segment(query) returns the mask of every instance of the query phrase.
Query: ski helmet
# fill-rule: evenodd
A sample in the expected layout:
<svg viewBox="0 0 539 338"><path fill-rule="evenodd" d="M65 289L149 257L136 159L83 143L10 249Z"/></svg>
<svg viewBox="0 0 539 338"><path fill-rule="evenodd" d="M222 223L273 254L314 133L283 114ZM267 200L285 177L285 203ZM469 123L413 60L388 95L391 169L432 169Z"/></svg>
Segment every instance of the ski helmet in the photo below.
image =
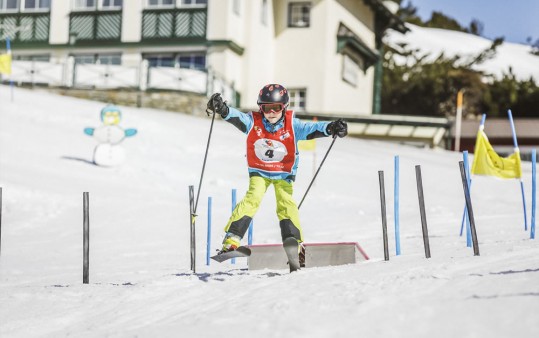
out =
<svg viewBox="0 0 539 338"><path fill-rule="evenodd" d="M287 89L283 86L279 84L268 84L261 89L259 93L257 103L260 107L263 104L281 104L285 111L289 104L289 95Z"/></svg>

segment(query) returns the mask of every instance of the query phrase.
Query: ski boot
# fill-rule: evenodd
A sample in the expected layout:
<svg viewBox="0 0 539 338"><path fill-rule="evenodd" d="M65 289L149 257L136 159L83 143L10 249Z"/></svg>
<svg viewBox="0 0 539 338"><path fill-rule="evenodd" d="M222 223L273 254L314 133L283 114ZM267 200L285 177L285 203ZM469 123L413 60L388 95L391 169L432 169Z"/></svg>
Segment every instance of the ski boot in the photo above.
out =
<svg viewBox="0 0 539 338"><path fill-rule="evenodd" d="M223 243L222 249L217 253L220 254L235 250L239 247L241 242L241 238L239 236L229 232L225 235L222 245Z"/></svg>
<svg viewBox="0 0 539 338"><path fill-rule="evenodd" d="M304 245L303 242L301 242L298 247L299 251L299 260L300 268L304 268L305 266L305 252L306 250Z"/></svg>

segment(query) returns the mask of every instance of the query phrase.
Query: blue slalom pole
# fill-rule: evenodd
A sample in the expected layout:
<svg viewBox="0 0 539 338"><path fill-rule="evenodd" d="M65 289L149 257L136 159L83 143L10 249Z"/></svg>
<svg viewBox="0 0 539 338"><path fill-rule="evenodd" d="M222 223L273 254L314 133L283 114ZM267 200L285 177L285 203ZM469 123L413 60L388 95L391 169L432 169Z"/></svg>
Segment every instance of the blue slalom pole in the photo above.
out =
<svg viewBox="0 0 539 338"><path fill-rule="evenodd" d="M512 136L515 149L516 148L518 148L518 145L516 136L516 132L512 115L512 112L509 108L508 113L508 115L512 132Z"/></svg>
<svg viewBox="0 0 539 338"><path fill-rule="evenodd" d="M237 190L236 189L232 189L232 212L233 212L236 206L236 194ZM236 263L236 259L234 258L231 259L231 264L235 264Z"/></svg>
<svg viewBox="0 0 539 338"><path fill-rule="evenodd" d="M535 237L535 230L536 208L536 149L533 149L532 152L532 203L531 220L531 224L530 239L534 239Z"/></svg>
<svg viewBox="0 0 539 338"><path fill-rule="evenodd" d="M472 247L472 240L471 235L470 220L467 208L465 208L466 220L467 247ZM468 151L463 151L463 157L464 167L466 171L468 190L471 184L470 177L470 173L468 155Z"/></svg>
<svg viewBox="0 0 539 338"><path fill-rule="evenodd" d="M464 224L466 219L467 209L466 204L465 204L461 222L460 236L462 236L463 232ZM481 131L482 129L483 131L486 118L486 114L483 114L482 117L479 128ZM472 183L471 174L468 170L467 175L469 181L469 185L468 187L470 190L470 194L471 192L471 187Z"/></svg>
<svg viewBox="0 0 539 338"><path fill-rule="evenodd" d="M212 210L212 197L208 197L208 207L207 216L208 220L207 231L207 250L206 265L209 266L210 264L210 260L211 240L211 228L212 216L211 218Z"/></svg>
<svg viewBox="0 0 539 338"><path fill-rule="evenodd" d="M524 185L524 183L522 179L520 180L522 199L523 203L524 219L524 230L527 231L527 214L525 198Z"/></svg>
<svg viewBox="0 0 539 338"><path fill-rule="evenodd" d="M400 236L399 212L399 157L398 155L394 157L394 211L395 231L396 255L401 255Z"/></svg>
<svg viewBox="0 0 539 338"><path fill-rule="evenodd" d="M508 115L510 122L512 133L515 151L519 151L516 135L516 132L513 119L511 110L509 108L508 113ZM524 215L524 228L526 232L527 230L527 215L525 197L524 188L524 184L521 176L520 181L521 189L523 205ZM519 155L520 157L520 152Z"/></svg>

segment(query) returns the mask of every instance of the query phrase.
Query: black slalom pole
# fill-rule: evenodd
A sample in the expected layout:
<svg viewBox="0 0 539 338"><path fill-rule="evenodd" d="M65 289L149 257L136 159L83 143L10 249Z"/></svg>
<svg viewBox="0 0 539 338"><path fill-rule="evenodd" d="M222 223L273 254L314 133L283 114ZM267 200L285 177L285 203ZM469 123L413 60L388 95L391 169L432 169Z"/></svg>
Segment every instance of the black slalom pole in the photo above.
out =
<svg viewBox="0 0 539 338"><path fill-rule="evenodd" d="M378 171L379 179L380 191L381 209L382 223L383 233L384 255L384 260L387 261L389 260L388 237L387 234L387 228L386 209L385 192L384 175L384 171Z"/></svg>
<svg viewBox="0 0 539 338"><path fill-rule="evenodd" d="M465 197L468 215L469 217L471 234L474 252L474 256L480 256L476 230L473 212L472 207L471 199L465 167L463 161L460 161L459 164Z"/></svg>
<svg viewBox="0 0 539 338"><path fill-rule="evenodd" d="M423 190L421 170L420 164L415 166L416 174L417 186L420 210L422 227L425 253L426 259L431 257L430 251L430 247L428 233L426 216Z"/></svg>
<svg viewBox="0 0 539 338"><path fill-rule="evenodd" d="M196 274L196 252L195 229L195 222L194 199L194 187L191 185L189 188L190 216L190 243L191 265L191 270Z"/></svg>
<svg viewBox="0 0 539 338"><path fill-rule="evenodd" d="M327 157L335 142L337 138L337 135L333 136L333 139L318 169L315 174L306 191L301 201L298 206L298 210L300 208L311 187L315 180Z"/></svg>
<svg viewBox="0 0 539 338"><path fill-rule="evenodd" d="M84 191L83 196L83 284L89 284L89 193Z"/></svg>
<svg viewBox="0 0 539 338"><path fill-rule="evenodd" d="M206 108L206 113L208 114L212 113L212 118L204 157L203 164L196 197L196 202L194 196L194 186L189 186L190 212L190 242L191 264L191 270L196 274L196 251L195 234L196 212L198 205L203 178L211 139L215 117L216 113L210 111Z"/></svg>

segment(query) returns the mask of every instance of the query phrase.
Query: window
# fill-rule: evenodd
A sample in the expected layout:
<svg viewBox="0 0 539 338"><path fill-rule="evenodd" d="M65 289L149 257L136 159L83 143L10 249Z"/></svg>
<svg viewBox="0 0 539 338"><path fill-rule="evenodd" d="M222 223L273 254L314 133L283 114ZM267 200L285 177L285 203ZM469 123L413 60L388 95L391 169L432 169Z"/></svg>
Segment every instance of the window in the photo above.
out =
<svg viewBox="0 0 539 338"><path fill-rule="evenodd" d="M290 109L297 111L305 111L306 109L306 90L304 89L288 89L290 101Z"/></svg>
<svg viewBox="0 0 539 338"><path fill-rule="evenodd" d="M206 68L206 58L205 54L197 53L189 53L185 54L183 53L181 54L151 54L143 55L144 59L148 60L149 67L170 67L183 68L203 70Z"/></svg>
<svg viewBox="0 0 539 338"><path fill-rule="evenodd" d="M268 21L268 4L267 0L262 0L261 17L261 23L266 26Z"/></svg>
<svg viewBox="0 0 539 338"><path fill-rule="evenodd" d="M75 55L74 58L75 64L94 64L95 62L95 56L93 55Z"/></svg>
<svg viewBox="0 0 539 338"><path fill-rule="evenodd" d="M50 8L50 0L24 0L24 10L30 10L28 11L37 10L49 10Z"/></svg>
<svg viewBox="0 0 539 338"><path fill-rule="evenodd" d="M76 10L95 10L96 8L96 0L74 0L74 3L73 8Z"/></svg>
<svg viewBox="0 0 539 338"><path fill-rule="evenodd" d="M18 5L18 0L0 0L0 11L12 12L17 10L19 6Z"/></svg>
<svg viewBox="0 0 539 338"><path fill-rule="evenodd" d="M121 9L123 1L121 0L102 0L101 7L101 9L108 10L112 10Z"/></svg>
<svg viewBox="0 0 539 338"><path fill-rule="evenodd" d="M201 54L182 54L184 55L179 55L178 60L180 68L186 68L203 70L206 66L206 59L205 55Z"/></svg>
<svg viewBox="0 0 539 338"><path fill-rule="evenodd" d="M75 64L90 64L107 65L105 64L114 65L121 65L121 54L87 54L85 55L75 55L74 58Z"/></svg>
<svg viewBox="0 0 539 338"><path fill-rule="evenodd" d="M74 7L73 5L74 10L91 11L98 9L101 10L117 10L121 9L123 4L123 0L74 0Z"/></svg>
<svg viewBox="0 0 539 338"><path fill-rule="evenodd" d="M19 55L14 57L14 60L27 61L45 62L49 62L50 60L50 56L48 55Z"/></svg>
<svg viewBox="0 0 539 338"><path fill-rule="evenodd" d="M295 2L289 3L288 18L288 27L294 27L305 28L310 26L310 19L311 3L301 2Z"/></svg>
<svg viewBox="0 0 539 338"><path fill-rule="evenodd" d="M174 57L171 55L156 55L152 56L148 56L144 58L148 61L149 67L174 67L175 61L174 62Z"/></svg>
<svg viewBox="0 0 539 338"><path fill-rule="evenodd" d="M207 5L207 0L182 0L181 2L182 6L192 6L203 5Z"/></svg>
<svg viewBox="0 0 539 338"><path fill-rule="evenodd" d="M97 55L96 60L96 64L105 65L121 65L121 55L119 54L114 54L106 55L100 54L102 55Z"/></svg>
<svg viewBox="0 0 539 338"><path fill-rule="evenodd" d="M174 0L148 0L148 7L151 8L169 8L174 7Z"/></svg>
<svg viewBox="0 0 539 338"><path fill-rule="evenodd" d="M357 86L360 70L360 64L349 56L345 54L343 56L343 62L342 79L347 82L354 86Z"/></svg>
<svg viewBox="0 0 539 338"><path fill-rule="evenodd" d="M378 53L362 41L360 37L343 24L340 23L337 35L337 52L343 55L343 67L342 76L344 80L354 85L357 83L357 79L360 70L364 72L378 61L380 57Z"/></svg>

